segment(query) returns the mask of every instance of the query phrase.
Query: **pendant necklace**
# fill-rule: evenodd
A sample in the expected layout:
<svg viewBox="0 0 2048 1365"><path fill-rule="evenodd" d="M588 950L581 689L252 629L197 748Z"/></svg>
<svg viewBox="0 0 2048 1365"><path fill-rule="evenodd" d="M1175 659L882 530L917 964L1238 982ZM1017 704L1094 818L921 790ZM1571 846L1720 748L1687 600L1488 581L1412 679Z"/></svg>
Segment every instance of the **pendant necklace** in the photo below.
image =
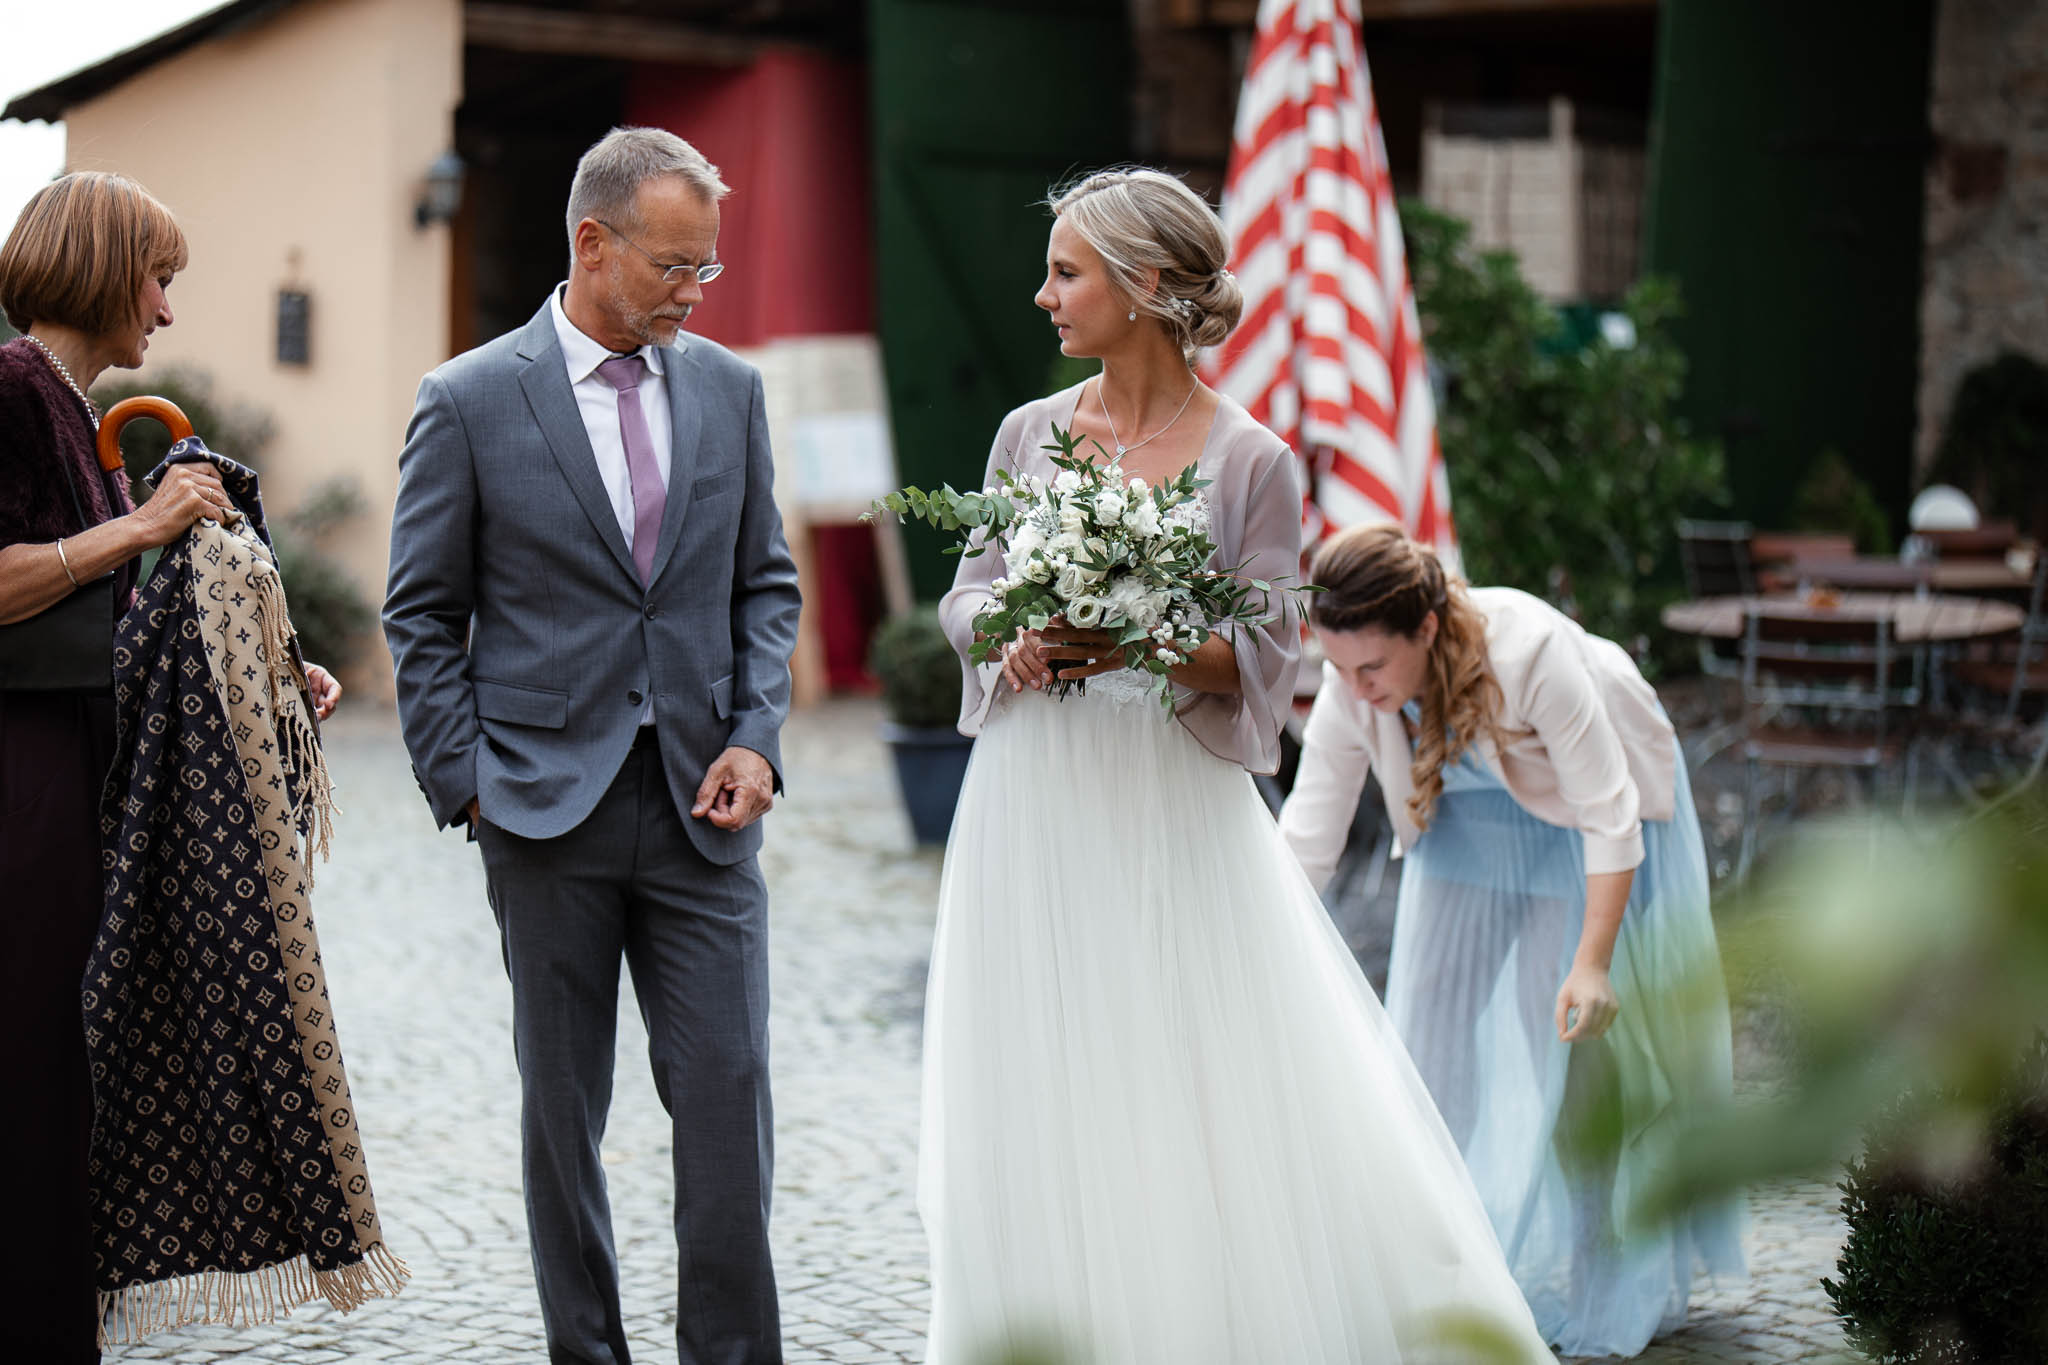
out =
<svg viewBox="0 0 2048 1365"><path fill-rule="evenodd" d="M100 419L99 411L75 380L68 368L47 344L33 335L24 333L22 338L33 344L56 371L65 384L79 399L84 404L95 431L99 427Z"/></svg>
<svg viewBox="0 0 2048 1365"><path fill-rule="evenodd" d="M1103 407L1105 419L1109 426L1116 454L1119 460L1131 451L1138 449L1156 439L1174 426L1191 402L1194 393L1199 387L1199 379L1192 383L1189 391L1173 418L1150 436L1126 446L1122 443L1109 410L1099 376L1098 379L1098 398Z"/></svg>

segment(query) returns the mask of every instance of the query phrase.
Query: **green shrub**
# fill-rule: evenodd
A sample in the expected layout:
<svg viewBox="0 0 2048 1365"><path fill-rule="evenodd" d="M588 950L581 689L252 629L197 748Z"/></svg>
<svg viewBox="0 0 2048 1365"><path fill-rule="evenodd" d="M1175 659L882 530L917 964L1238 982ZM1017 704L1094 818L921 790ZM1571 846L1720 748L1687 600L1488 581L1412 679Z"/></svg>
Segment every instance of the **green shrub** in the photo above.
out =
<svg viewBox="0 0 2048 1365"><path fill-rule="evenodd" d="M1430 357L1446 378L1438 425L1467 576L1475 583L1511 585L1550 599L1573 613L1589 630L1615 640L1642 658L1666 638L1657 621L1663 607L1683 594L1674 526L1680 517L1719 509L1727 500L1719 445L1692 438L1672 409L1684 386L1685 362L1667 328L1680 309L1675 283L1650 277L1632 289L1621 307L1634 330L1633 344L1616 345L1601 337L1570 346L1560 314L1527 285L1511 252L1474 252L1467 223L1409 200L1401 206L1409 260Z"/></svg>
<svg viewBox="0 0 2048 1365"><path fill-rule="evenodd" d="M912 728L951 729L956 723L961 703L961 661L940 626L936 606L922 606L911 612L882 622L870 645L868 668L881 682L885 707L894 723Z"/></svg>
<svg viewBox="0 0 2048 1365"><path fill-rule="evenodd" d="M271 527L280 572L288 593L291 617L306 658L334 670L354 662L361 654L365 636L376 626L376 614L369 601L339 560L325 548L326 538L336 529L362 515L366 504L354 479L339 476L315 487L289 515Z"/></svg>
<svg viewBox="0 0 2048 1365"><path fill-rule="evenodd" d="M1928 481L1957 485L1973 498L1985 517L2013 517L2023 531L2048 540L2048 440L2048 366L2022 353L2007 352L1967 373L1958 388Z"/></svg>
<svg viewBox="0 0 2048 1365"><path fill-rule="evenodd" d="M1950 1093L1909 1096L1880 1119L1841 1184L1848 1237L1837 1265L1841 1280L1822 1280L1852 1345L1883 1365L1991 1365L2048 1360L2048 1035L2038 1035L2031 1051L2011 1073L1979 1143L1945 1164L1927 1161L1925 1119L1954 1103Z"/></svg>
<svg viewBox="0 0 2048 1365"><path fill-rule="evenodd" d="M1792 530L1848 533L1853 535L1856 549L1863 554L1890 554L1894 548L1890 519L1867 483L1858 476L1838 450L1824 450L1795 494Z"/></svg>

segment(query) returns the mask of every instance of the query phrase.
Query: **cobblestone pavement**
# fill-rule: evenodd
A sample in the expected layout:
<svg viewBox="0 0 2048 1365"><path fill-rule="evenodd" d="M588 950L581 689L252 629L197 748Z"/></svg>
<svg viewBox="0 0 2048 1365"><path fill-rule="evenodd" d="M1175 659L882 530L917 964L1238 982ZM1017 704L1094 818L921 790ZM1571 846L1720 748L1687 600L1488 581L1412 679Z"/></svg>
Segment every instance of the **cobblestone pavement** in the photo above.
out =
<svg viewBox="0 0 2048 1365"><path fill-rule="evenodd" d="M171 1361L186 1365L322 1365L326 1362L508 1362L540 1359L540 1336L519 1191L516 1078L509 1040L510 1002L475 848L430 827L390 715L364 707L328 726L328 748L343 811L333 862L322 870L316 901L329 980L386 1235L415 1271L406 1293L343 1317L317 1301L271 1327L180 1329L110 1352L109 1361ZM914 1208L919 1018L938 867L936 853L912 851L871 705L843 702L797 714L784 737L790 794L772 816L764 865L772 898L773 1054L778 1150L773 1232L790 1360L861 1365L921 1361L928 1296L924 1242ZM1818 1184L1775 1187L1756 1198L1752 1283L1696 1295L1689 1324L1640 1359L1654 1362L1823 1360L1840 1344L1816 1280L1832 1267L1840 1236L1831 1188ZM675 1254L669 1227L668 1127L643 1064L645 1035L624 989L616 1093L605 1150L633 1349L643 1363L673 1360Z"/></svg>

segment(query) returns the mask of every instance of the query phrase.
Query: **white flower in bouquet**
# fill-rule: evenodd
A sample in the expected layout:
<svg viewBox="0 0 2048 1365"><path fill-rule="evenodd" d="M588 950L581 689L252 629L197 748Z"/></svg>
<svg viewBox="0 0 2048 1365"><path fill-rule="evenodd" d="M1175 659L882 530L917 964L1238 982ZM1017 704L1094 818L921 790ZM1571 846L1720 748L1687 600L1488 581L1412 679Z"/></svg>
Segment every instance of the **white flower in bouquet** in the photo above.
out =
<svg viewBox="0 0 2048 1365"><path fill-rule="evenodd" d="M1111 610L1129 624L1141 627L1157 635L1157 628L1170 598L1168 592L1150 587L1137 575L1127 575L1117 579L1109 590L1107 597Z"/></svg>
<svg viewBox="0 0 2048 1365"><path fill-rule="evenodd" d="M1047 545L1046 538L1041 530L1027 521L1020 523L1013 532L1005 554L1006 565L1017 570Z"/></svg>
<svg viewBox="0 0 2048 1365"><path fill-rule="evenodd" d="M1069 624L1079 629L1090 630L1100 628L1107 617L1109 605L1102 597L1084 594L1069 600L1065 614Z"/></svg>
<svg viewBox="0 0 2048 1365"><path fill-rule="evenodd" d="M1110 550L1107 542L1097 535L1085 539L1081 547L1082 553L1076 558L1087 561L1080 566L1089 584L1099 583L1110 573L1106 563L1110 558ZM1088 565L1106 565L1101 568L1093 568Z"/></svg>
<svg viewBox="0 0 2048 1365"><path fill-rule="evenodd" d="M988 663L1023 630L1040 630L1059 617L1078 629L1107 631L1125 667L1147 674L1163 706L1174 708L1171 670L1186 661L1216 630L1263 626L1274 620L1275 598L1298 597L1314 588L1281 589L1229 566L1211 567L1215 552L1198 467L1193 464L1155 490L1138 479L1124 486L1120 466L1097 446L1097 460L1078 453L1079 439L1055 426L1051 460L1059 472L1051 479L999 470L996 486L977 492L905 488L879 499L870 513L914 517L961 537L957 552L969 557L998 552L1004 570L990 582L992 601L975 616L971 663ZM1061 682L1054 687L1056 697L1083 684Z"/></svg>
<svg viewBox="0 0 2048 1365"><path fill-rule="evenodd" d="M1123 528L1133 535L1146 540L1160 536L1162 529L1162 521L1158 507L1150 498L1140 497L1122 515Z"/></svg>

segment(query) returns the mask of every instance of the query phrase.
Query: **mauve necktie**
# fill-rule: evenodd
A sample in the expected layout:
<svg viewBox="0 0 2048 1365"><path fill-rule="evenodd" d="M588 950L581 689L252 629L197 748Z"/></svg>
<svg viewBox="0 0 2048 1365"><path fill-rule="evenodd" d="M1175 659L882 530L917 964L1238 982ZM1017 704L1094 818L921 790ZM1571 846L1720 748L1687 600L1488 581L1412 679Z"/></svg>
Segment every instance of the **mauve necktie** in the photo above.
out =
<svg viewBox="0 0 2048 1365"><path fill-rule="evenodd" d="M597 373L617 391L618 417L625 451L634 508L633 557L643 584L649 581L666 502L666 489L661 479L648 425L640 405L638 387L646 370L640 354L609 358L597 367Z"/></svg>

